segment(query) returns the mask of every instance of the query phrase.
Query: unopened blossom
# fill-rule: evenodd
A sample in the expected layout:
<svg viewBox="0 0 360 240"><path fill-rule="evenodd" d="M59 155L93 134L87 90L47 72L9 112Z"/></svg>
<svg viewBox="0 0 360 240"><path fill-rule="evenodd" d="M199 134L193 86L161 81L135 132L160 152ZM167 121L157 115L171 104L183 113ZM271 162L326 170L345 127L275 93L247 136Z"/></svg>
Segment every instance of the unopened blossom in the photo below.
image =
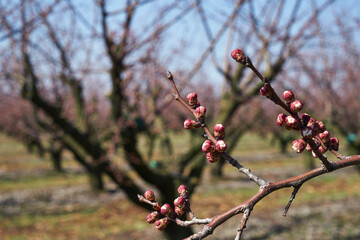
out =
<svg viewBox="0 0 360 240"><path fill-rule="evenodd" d="M294 101L295 99L294 93L292 91L288 90L287 90L283 92L282 97L286 103L290 103Z"/></svg>

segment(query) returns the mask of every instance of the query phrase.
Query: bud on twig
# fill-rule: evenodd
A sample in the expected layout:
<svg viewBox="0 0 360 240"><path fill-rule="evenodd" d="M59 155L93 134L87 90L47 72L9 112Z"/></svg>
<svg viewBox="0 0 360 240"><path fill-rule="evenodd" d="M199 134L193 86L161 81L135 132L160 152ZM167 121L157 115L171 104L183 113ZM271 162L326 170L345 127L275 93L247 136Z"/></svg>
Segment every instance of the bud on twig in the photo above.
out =
<svg viewBox="0 0 360 240"><path fill-rule="evenodd" d="M203 118L204 117L206 112L206 108L204 106L200 106L196 108L194 113L196 118L199 119Z"/></svg>
<svg viewBox="0 0 360 240"><path fill-rule="evenodd" d="M287 115L283 113L280 113L277 118L276 124L280 126L284 126L285 122L285 117L286 119Z"/></svg>
<svg viewBox="0 0 360 240"><path fill-rule="evenodd" d="M310 118L308 121L307 126L310 127L315 127L316 122L315 121L313 118Z"/></svg>
<svg viewBox="0 0 360 240"><path fill-rule="evenodd" d="M205 153L209 152L213 152L215 151L215 147L214 143L210 140L205 140L202 146L202 151Z"/></svg>
<svg viewBox="0 0 360 240"><path fill-rule="evenodd" d="M145 199L149 200L150 201L154 201L155 199L155 195L153 191L149 190L147 190L144 194Z"/></svg>
<svg viewBox="0 0 360 240"><path fill-rule="evenodd" d="M187 129L192 129L200 127L201 125L200 123L190 119L186 119L184 122L184 128Z"/></svg>
<svg viewBox="0 0 360 240"><path fill-rule="evenodd" d="M179 197L174 200L174 205L177 207L182 208L184 207L186 202L185 203L185 198L182 196Z"/></svg>
<svg viewBox="0 0 360 240"><path fill-rule="evenodd" d="M208 152L206 155L207 160L211 163L215 163L216 162L220 159L221 153L217 152Z"/></svg>
<svg viewBox="0 0 360 240"><path fill-rule="evenodd" d="M305 113L304 112L301 116L301 120L302 120L304 126L308 126L307 125L310 119L311 118L309 114Z"/></svg>
<svg viewBox="0 0 360 240"><path fill-rule="evenodd" d="M190 106L196 105L198 101L197 93L195 92L188 94L186 98Z"/></svg>
<svg viewBox="0 0 360 240"><path fill-rule="evenodd" d="M225 141L222 140L218 140L216 143L216 151L221 152L219 153L225 152L227 148L227 143L226 145Z"/></svg>
<svg viewBox="0 0 360 240"><path fill-rule="evenodd" d="M287 90L283 92L282 97L286 103L290 103L294 101L295 99L295 97L292 91L288 90Z"/></svg>
<svg viewBox="0 0 360 240"><path fill-rule="evenodd" d="M333 150L338 151L339 147L339 139L337 137L334 137L330 138L330 145Z"/></svg>
<svg viewBox="0 0 360 240"><path fill-rule="evenodd" d="M182 207L177 207L176 205L175 209L175 213L179 216L182 216L185 212L185 208L184 207L180 208Z"/></svg>
<svg viewBox="0 0 360 240"><path fill-rule="evenodd" d="M263 96L267 97L271 95L271 92L269 88L265 85L260 89L260 94Z"/></svg>
<svg viewBox="0 0 360 240"><path fill-rule="evenodd" d="M223 125L221 124L216 124L214 127L214 137L218 139L224 139L225 137L225 129Z"/></svg>
<svg viewBox="0 0 360 240"><path fill-rule="evenodd" d="M298 100L293 101L295 102L291 102L290 107L291 111L295 113L296 113L302 110L303 106L303 105L302 101Z"/></svg>
<svg viewBox="0 0 360 240"><path fill-rule="evenodd" d="M180 185L177 190L179 194L183 196L183 195L187 195L188 191L187 192L187 187L184 185Z"/></svg>
<svg viewBox="0 0 360 240"><path fill-rule="evenodd" d="M301 129L301 134L305 139L309 139L313 138L316 134L316 131L311 127L305 127Z"/></svg>
<svg viewBox="0 0 360 240"><path fill-rule="evenodd" d="M165 215L166 216L171 216L173 213L174 212L170 205L166 203L167 204L164 204L161 208L161 214Z"/></svg>
<svg viewBox="0 0 360 240"><path fill-rule="evenodd" d="M166 228L170 221L169 219L165 217L165 218L160 219L155 222L155 225L158 230L162 231Z"/></svg>
<svg viewBox="0 0 360 240"><path fill-rule="evenodd" d="M302 139L296 139L298 140L294 140L292 143L292 148L295 152L300 153L304 151L307 145L307 143Z"/></svg>
<svg viewBox="0 0 360 240"><path fill-rule="evenodd" d="M154 211L147 215L146 219L149 224L153 223L160 217L160 213L158 211Z"/></svg>
<svg viewBox="0 0 360 240"><path fill-rule="evenodd" d="M157 211L160 211L161 207L161 205L157 202L153 204L153 209Z"/></svg>
<svg viewBox="0 0 360 240"><path fill-rule="evenodd" d="M298 122L297 119L296 119L292 116L288 116L285 118L285 122L288 127L292 128L296 128L298 126Z"/></svg>
<svg viewBox="0 0 360 240"><path fill-rule="evenodd" d="M324 142L327 142L330 138L330 132L326 130L325 131L319 134L320 139Z"/></svg>
<svg viewBox="0 0 360 240"><path fill-rule="evenodd" d="M244 65L246 65L250 60L244 53L243 51L239 49L236 49L231 52L231 57L236 61Z"/></svg>
<svg viewBox="0 0 360 240"><path fill-rule="evenodd" d="M316 130L317 134L324 132L326 129L325 124L321 121L317 121L316 120L314 129Z"/></svg>

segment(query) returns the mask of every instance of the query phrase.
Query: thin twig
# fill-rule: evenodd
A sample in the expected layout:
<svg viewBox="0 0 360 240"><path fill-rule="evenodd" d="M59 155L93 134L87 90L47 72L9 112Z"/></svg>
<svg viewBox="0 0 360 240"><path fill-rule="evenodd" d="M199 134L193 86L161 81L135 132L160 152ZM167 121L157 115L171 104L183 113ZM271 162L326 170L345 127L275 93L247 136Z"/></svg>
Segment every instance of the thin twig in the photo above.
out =
<svg viewBox="0 0 360 240"><path fill-rule="evenodd" d="M249 218L251 211L250 207L249 209L248 207L244 212L242 219L240 223L240 225L237 231L237 234L236 235L235 240L240 240L244 229L246 228L246 224Z"/></svg>
<svg viewBox="0 0 360 240"><path fill-rule="evenodd" d="M293 200L294 200L297 193L301 186L301 185L294 187L294 189L291 196L289 201L286 207L285 208L284 212L282 216L285 217L286 217L286 215L290 207Z"/></svg>

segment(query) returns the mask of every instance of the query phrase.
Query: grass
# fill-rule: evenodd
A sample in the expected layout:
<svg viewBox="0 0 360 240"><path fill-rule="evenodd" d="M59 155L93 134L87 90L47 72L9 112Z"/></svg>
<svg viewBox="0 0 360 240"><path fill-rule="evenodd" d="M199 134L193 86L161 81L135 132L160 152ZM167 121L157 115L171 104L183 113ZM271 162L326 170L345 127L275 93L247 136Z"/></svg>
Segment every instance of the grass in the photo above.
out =
<svg viewBox="0 0 360 240"><path fill-rule="evenodd" d="M35 155L28 154L22 145L0 134L0 210L7 207L4 197L9 201L22 191L28 191L32 193L28 203L17 204L18 210L13 213L0 214L0 237L5 240L28 239L137 239L146 237L152 239L162 238L158 232L150 225L146 223L145 218L148 213L144 210L133 205L120 195L114 198L94 204L83 205L69 201L54 208L50 208L56 189L67 189L77 186L88 186L87 178L67 155L65 162L66 169L76 170L61 174L53 172L49 160L39 158ZM207 165L206 180L203 180L192 196L192 208L198 217L207 217L216 215L233 207L252 196L258 189L255 184L244 185L244 177L240 175L230 166L224 167L226 178L222 179L213 179L208 175L211 165ZM272 179L284 178L284 172L290 169L296 173L305 172L303 156L294 154L278 155L278 149L273 146L270 141L252 134L242 137L233 154L243 160L245 166L251 167L252 171L258 173L266 179ZM300 209L304 206L317 206L330 203L347 201L352 198L360 200L360 175L355 171L347 169L321 176L306 183L300 190L294 201L291 209ZM254 209L254 215L264 219L268 218L269 212L280 211L285 207L291 194L292 189L282 189L270 195L256 205ZM360 219L350 215L342 215L334 220L335 225L345 229L350 234L357 234L345 222L360 221ZM184 150L188 147L189 136L173 135L177 145ZM332 230L324 227L323 234L324 239L331 239ZM308 217L322 221L327 218L320 214ZM296 239L297 230L291 230L290 238ZM88 193L84 198L102 198ZM279 232L267 236L275 239ZM38 203L44 204L44 209L38 207ZM138 144L146 144L143 140ZM83 194L75 191L74 194Z"/></svg>

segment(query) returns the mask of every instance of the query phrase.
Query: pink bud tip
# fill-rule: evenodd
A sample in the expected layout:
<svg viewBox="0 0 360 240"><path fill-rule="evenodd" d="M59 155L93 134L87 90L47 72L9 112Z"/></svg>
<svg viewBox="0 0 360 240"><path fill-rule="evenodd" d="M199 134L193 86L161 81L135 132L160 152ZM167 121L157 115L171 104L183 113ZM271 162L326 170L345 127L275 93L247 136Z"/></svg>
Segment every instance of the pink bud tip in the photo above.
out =
<svg viewBox="0 0 360 240"><path fill-rule="evenodd" d="M184 128L187 129L191 129L200 127L200 123L199 123L195 121L190 119L186 119L184 122Z"/></svg>
<svg viewBox="0 0 360 240"><path fill-rule="evenodd" d="M206 108L204 106L200 106L196 108L194 113L196 118L199 118L197 119L204 117L206 112Z"/></svg>
<svg viewBox="0 0 360 240"><path fill-rule="evenodd" d="M280 113L277 118L276 124L279 126L284 126L285 122L285 117L286 119L287 115L283 113Z"/></svg>
<svg viewBox="0 0 360 240"><path fill-rule="evenodd" d="M283 92L282 97L286 103L290 103L294 101L295 99L295 97L292 91L288 90L287 90Z"/></svg>
<svg viewBox="0 0 360 240"><path fill-rule="evenodd" d="M260 93L262 96L266 96L267 97L271 95L271 92L269 88L265 85L260 89Z"/></svg>
<svg viewBox="0 0 360 240"><path fill-rule="evenodd" d="M302 101L298 100L293 101L295 102L291 102L290 107L291 111L295 113L296 113L302 110L303 106L303 105Z"/></svg>
<svg viewBox="0 0 360 240"><path fill-rule="evenodd" d="M155 223L156 228L161 231L162 231L166 228L170 221L168 218L164 218L157 220Z"/></svg>
<svg viewBox="0 0 360 240"><path fill-rule="evenodd" d="M288 127L292 128L296 128L298 126L298 122L297 119L296 119L292 116L288 116L285 118L285 122Z"/></svg>
<svg viewBox="0 0 360 240"><path fill-rule="evenodd" d="M324 142L328 141L330 138L330 132L326 130L325 131L319 134L320 139Z"/></svg>
<svg viewBox="0 0 360 240"><path fill-rule="evenodd" d="M220 139L224 139L225 137L225 129L223 125L221 124L216 124L214 127L214 134L215 138Z"/></svg>
<svg viewBox="0 0 360 240"><path fill-rule="evenodd" d="M189 105L193 106L193 105L197 104L198 100L197 93L195 92L188 94L186 98L189 104Z"/></svg>
<svg viewBox="0 0 360 240"><path fill-rule="evenodd" d="M292 143L292 148L295 152L300 153L304 151L307 145L307 143L302 139L296 139L298 140L294 140Z"/></svg>
<svg viewBox="0 0 360 240"><path fill-rule="evenodd" d="M174 205L177 207L181 208L185 206L185 198L182 196L179 197L174 200Z"/></svg>
<svg viewBox="0 0 360 240"><path fill-rule="evenodd" d="M150 201L154 201L155 199L155 195L153 191L149 190L147 190L144 194L145 199L149 200Z"/></svg>
<svg viewBox="0 0 360 240"><path fill-rule="evenodd" d="M175 212L178 216L182 216L185 212L185 208L183 208L176 206L175 208Z"/></svg>
<svg viewBox="0 0 360 240"><path fill-rule="evenodd" d="M226 145L225 141L221 140L218 140L215 145L216 145L216 151L221 152L221 153L226 151L227 147L227 143Z"/></svg>
<svg viewBox="0 0 360 240"><path fill-rule="evenodd" d="M159 203L157 202L153 204L153 209L157 211L160 211L161 207Z"/></svg>
<svg viewBox="0 0 360 240"><path fill-rule="evenodd" d="M301 129L301 134L305 139L309 139L313 138L316 134L316 131L311 127L305 127Z"/></svg>
<svg viewBox="0 0 360 240"><path fill-rule="evenodd" d="M187 187L184 185L180 185L177 190L180 195L187 194Z"/></svg>
<svg viewBox="0 0 360 240"><path fill-rule="evenodd" d="M165 215L166 216L170 216L173 212L173 211L170 205L166 203L167 204L164 204L161 208L161 214Z"/></svg>
<svg viewBox="0 0 360 240"><path fill-rule="evenodd" d="M154 223L160 216L160 215L158 211L155 211L147 215L146 219L149 224Z"/></svg>
<svg viewBox="0 0 360 240"><path fill-rule="evenodd" d="M202 151L205 153L209 152L213 152L215 151L215 147L214 143L210 140L205 140L202 146Z"/></svg>
<svg viewBox="0 0 360 240"><path fill-rule="evenodd" d="M301 119L305 127L306 126L307 126L308 123L311 117L309 114L305 113L304 112L301 116Z"/></svg>
<svg viewBox="0 0 360 240"><path fill-rule="evenodd" d="M307 126L310 127L314 127L316 122L315 121L313 118L310 118L308 121Z"/></svg>
<svg viewBox="0 0 360 240"><path fill-rule="evenodd" d="M248 59L249 62L249 60L242 50L238 49L236 49L231 52L231 57L236 61L244 65L246 65Z"/></svg>
<svg viewBox="0 0 360 240"><path fill-rule="evenodd" d="M312 152L312 150L309 144L306 145L306 150L310 152L311 150Z"/></svg>
<svg viewBox="0 0 360 240"><path fill-rule="evenodd" d="M325 124L321 121L316 121L314 127L314 128L317 132L319 135L319 133L323 133L326 129Z"/></svg>
<svg viewBox="0 0 360 240"><path fill-rule="evenodd" d="M221 153L217 152L208 152L206 155L207 160L211 163L215 163L216 162L220 159Z"/></svg>
<svg viewBox="0 0 360 240"><path fill-rule="evenodd" d="M339 147L339 139L337 137L334 137L330 138L330 145L333 150L338 151Z"/></svg>

